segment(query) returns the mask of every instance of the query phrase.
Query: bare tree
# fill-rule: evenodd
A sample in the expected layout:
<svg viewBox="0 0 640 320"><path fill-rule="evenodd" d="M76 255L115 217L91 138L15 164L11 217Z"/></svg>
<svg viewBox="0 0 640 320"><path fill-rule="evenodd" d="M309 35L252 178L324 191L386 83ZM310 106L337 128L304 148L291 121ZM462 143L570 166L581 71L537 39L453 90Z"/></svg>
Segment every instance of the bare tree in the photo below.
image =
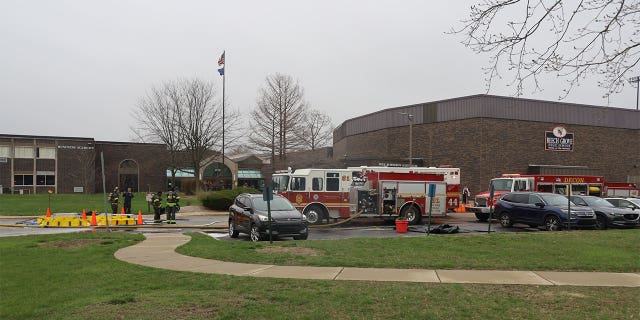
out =
<svg viewBox="0 0 640 320"><path fill-rule="evenodd" d="M621 91L626 83L625 76L640 60L640 2L620 0L592 0L572 1L550 0L484 0L472 7L469 18L463 21L463 28L451 32L466 35L463 44L478 53L491 52L492 56L489 65L485 70L488 92L492 79L501 78L501 71L506 71L514 74L510 78L511 84L515 86L517 95L521 94L526 83L533 83L535 87L534 92L541 90L539 76L544 73L551 73L567 81L567 86L564 90L563 98L590 73L603 77L597 84L606 91L605 96Z"/></svg>
<svg viewBox="0 0 640 320"><path fill-rule="evenodd" d="M172 171L172 181L175 186L175 173L183 166L181 154L186 153L189 157L189 161L194 170L194 174L197 180L196 191L200 190L199 178L202 164L205 159L218 153L222 145L222 106L217 100L215 88L211 83L197 79L181 79L173 82L167 82L159 88L152 88L151 93L140 102L136 115L138 122L138 128L134 129L140 138L163 143L167 145L170 158L168 164ZM238 138L237 127L239 115L236 111L226 112L225 134L231 142Z"/></svg>
<svg viewBox="0 0 640 320"><path fill-rule="evenodd" d="M179 134L180 119L179 118L180 111L185 102L180 90L180 81L174 81L170 82L166 82L159 87L152 87L150 93L145 97L141 99L138 105L138 109L134 112L134 116L137 121L137 127L130 129L143 141L162 143L166 145L168 153L167 165L171 172L171 184L175 186L175 176L180 167L180 153L184 148L184 141L182 135Z"/></svg>
<svg viewBox="0 0 640 320"><path fill-rule="evenodd" d="M312 110L305 114L302 123L302 127L299 132L300 133L299 138L302 142L306 150L307 149L314 150L319 147L327 146L331 144L333 136L333 131L334 127L331 120L330 116L327 114L318 110Z"/></svg>
<svg viewBox="0 0 640 320"><path fill-rule="evenodd" d="M256 107L251 114L252 122L249 137L249 141L256 150L271 153L271 160L274 167L285 164L287 153L294 150L299 150L302 145L299 132L306 111L308 107L304 99L303 89L298 82L293 80L291 76L279 74L267 76L265 85L260 89Z"/></svg>

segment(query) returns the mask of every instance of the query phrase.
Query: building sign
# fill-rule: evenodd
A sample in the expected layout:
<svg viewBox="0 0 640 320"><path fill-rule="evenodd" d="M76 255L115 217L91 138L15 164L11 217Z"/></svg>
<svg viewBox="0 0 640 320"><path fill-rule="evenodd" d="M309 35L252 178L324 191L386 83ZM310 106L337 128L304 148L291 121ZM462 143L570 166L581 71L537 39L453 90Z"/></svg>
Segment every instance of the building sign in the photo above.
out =
<svg viewBox="0 0 640 320"><path fill-rule="evenodd" d="M552 151L573 151L574 145L574 133L568 133L565 128L561 127L557 127L550 131L545 131L545 150Z"/></svg>
<svg viewBox="0 0 640 320"><path fill-rule="evenodd" d="M58 145L57 148L60 149L80 150L92 150L95 148L92 146L87 146L69 145Z"/></svg>

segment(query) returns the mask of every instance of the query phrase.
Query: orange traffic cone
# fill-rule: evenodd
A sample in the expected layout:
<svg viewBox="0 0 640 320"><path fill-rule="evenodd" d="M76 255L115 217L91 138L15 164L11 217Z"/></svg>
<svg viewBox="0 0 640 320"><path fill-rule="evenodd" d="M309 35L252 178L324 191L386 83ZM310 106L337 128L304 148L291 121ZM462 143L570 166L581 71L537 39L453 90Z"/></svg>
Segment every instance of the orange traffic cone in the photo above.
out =
<svg viewBox="0 0 640 320"><path fill-rule="evenodd" d="M96 216L96 212L95 209L92 213L91 222L91 226L97 226Z"/></svg>
<svg viewBox="0 0 640 320"><path fill-rule="evenodd" d="M138 213L137 223L138 225L142 225L144 224L142 216L142 212L140 209Z"/></svg>
<svg viewBox="0 0 640 320"><path fill-rule="evenodd" d="M51 217L51 213L50 208L47 208L46 215L47 218L50 218Z"/></svg>
<svg viewBox="0 0 640 320"><path fill-rule="evenodd" d="M83 227L85 225L86 225L87 220L86 213L86 209L83 208L81 219Z"/></svg>
<svg viewBox="0 0 640 320"><path fill-rule="evenodd" d="M121 215L125 215L125 211L124 206L123 208L122 206Z"/></svg>

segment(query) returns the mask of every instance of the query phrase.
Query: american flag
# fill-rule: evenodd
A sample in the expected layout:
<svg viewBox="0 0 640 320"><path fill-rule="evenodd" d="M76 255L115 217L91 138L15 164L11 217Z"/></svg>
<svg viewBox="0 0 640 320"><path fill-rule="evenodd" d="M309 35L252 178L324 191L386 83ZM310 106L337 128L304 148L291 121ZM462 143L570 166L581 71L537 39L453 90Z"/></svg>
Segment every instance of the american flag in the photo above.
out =
<svg viewBox="0 0 640 320"><path fill-rule="evenodd" d="M224 50L218 61L218 65L221 66L219 65L224 65L225 63L225 53Z"/></svg>

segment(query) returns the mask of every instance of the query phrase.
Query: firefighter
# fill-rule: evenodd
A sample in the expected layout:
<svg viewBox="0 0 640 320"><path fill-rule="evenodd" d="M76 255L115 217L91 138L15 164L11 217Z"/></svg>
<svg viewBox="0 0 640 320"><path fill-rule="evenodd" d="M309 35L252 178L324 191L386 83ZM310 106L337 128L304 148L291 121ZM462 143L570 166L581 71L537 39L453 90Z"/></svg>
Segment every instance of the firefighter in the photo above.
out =
<svg viewBox="0 0 640 320"><path fill-rule="evenodd" d="M465 186L462 192L462 200L463 204L468 204L468 202L471 196L471 194L467 186Z"/></svg>
<svg viewBox="0 0 640 320"><path fill-rule="evenodd" d="M161 214L163 214L162 199L162 193L163 192L159 191L157 193L153 194L152 199L152 205L154 209L154 223L162 223Z"/></svg>
<svg viewBox="0 0 640 320"><path fill-rule="evenodd" d="M131 205L132 199L134 196L135 195L131 192L131 188L127 188L127 190L126 191L122 193L123 198L124 198L123 206L125 210L125 213L130 215L131 213Z"/></svg>
<svg viewBox="0 0 640 320"><path fill-rule="evenodd" d="M109 201L111 205L112 213L113 214L117 214L119 198L119 192L118 187L115 187L113 191L113 192L110 193L109 197Z"/></svg>
<svg viewBox="0 0 640 320"><path fill-rule="evenodd" d="M180 198L177 193L178 192L173 191L169 191L167 197L166 209L167 217L166 222L167 220L167 224L176 224L176 220L175 215L176 213L179 209L179 202Z"/></svg>

